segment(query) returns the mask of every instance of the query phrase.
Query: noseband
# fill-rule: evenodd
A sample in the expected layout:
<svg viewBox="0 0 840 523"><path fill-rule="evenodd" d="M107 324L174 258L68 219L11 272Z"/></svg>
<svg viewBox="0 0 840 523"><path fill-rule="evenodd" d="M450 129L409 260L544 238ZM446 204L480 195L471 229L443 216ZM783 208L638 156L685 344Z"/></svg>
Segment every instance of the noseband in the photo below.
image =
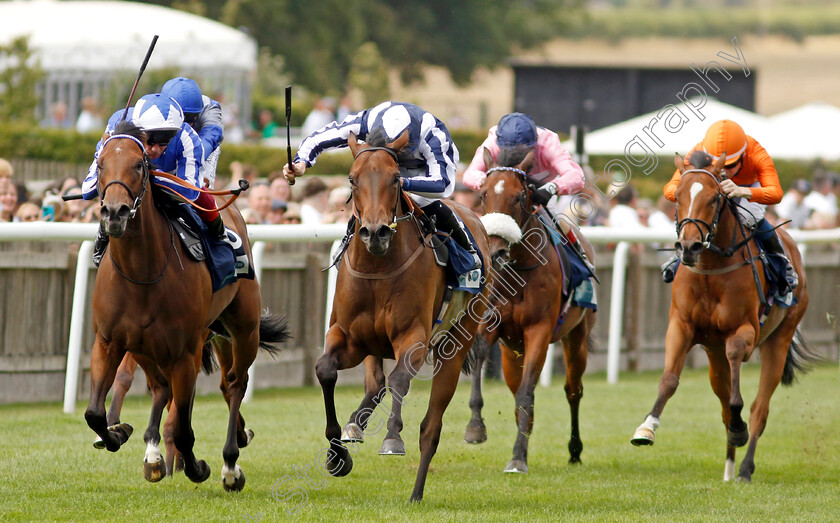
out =
<svg viewBox="0 0 840 523"><path fill-rule="evenodd" d="M99 191L100 197L100 205L104 204L104 197L105 193L110 186L115 184L121 186L126 190L133 201L133 205L129 214L129 220L135 216L145 194L147 189L147 185L150 175L150 161L145 151L145 147L141 141L133 136L125 134L120 134L109 137L103 144L103 150L109 141L116 139L129 139L135 142L140 148L143 155L142 170L142 185L136 197L132 190L127 184L120 180L113 180L109 182Z"/></svg>
<svg viewBox="0 0 840 523"><path fill-rule="evenodd" d="M523 223L516 222L520 229L524 229L534 217L535 213L528 210L529 194L529 189L526 182L527 173L520 169L514 167L496 166L486 170L487 177L494 172L501 172L508 171L517 174L517 179L520 183L522 187L520 202L520 218L527 216ZM530 271L542 265L540 263L526 267L520 267L514 266L509 262L507 262L510 267L518 271ZM510 241L506 241L508 251L510 251L512 244Z"/></svg>
<svg viewBox="0 0 840 523"><path fill-rule="evenodd" d="M707 174L715 181L717 193L715 197L715 211L713 219L711 223L695 218L687 217L679 221L676 225L676 229L677 237L679 237L683 228L687 224L692 224L697 228L701 235L703 235L703 230L700 226L705 226L707 231L702 242L704 248L709 249L715 238L723 207L723 202L728 201L720 188L720 183L716 177L710 171L703 169L691 169L683 172L682 175L694 172Z"/></svg>

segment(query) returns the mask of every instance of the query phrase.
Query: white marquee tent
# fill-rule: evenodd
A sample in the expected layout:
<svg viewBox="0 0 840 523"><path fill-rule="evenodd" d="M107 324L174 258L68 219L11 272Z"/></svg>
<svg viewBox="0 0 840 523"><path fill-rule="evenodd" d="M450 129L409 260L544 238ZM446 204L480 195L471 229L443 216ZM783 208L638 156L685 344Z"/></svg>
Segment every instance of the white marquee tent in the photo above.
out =
<svg viewBox="0 0 840 523"><path fill-rule="evenodd" d="M30 35L30 44L47 76L40 88L41 110L58 100L68 103L70 116L77 114L79 100L84 96L96 96L109 87L116 73L137 72L153 36L160 35L147 69L174 68L186 75L199 75L202 79L202 89L212 92L219 91L244 104L250 99L250 77L256 69L257 47L253 39L240 31L209 19L161 6L121 1L94 1L17 0L0 2L0 44L6 44L16 37Z"/></svg>
<svg viewBox="0 0 840 523"><path fill-rule="evenodd" d="M809 104L769 117L764 116L710 98L696 111L703 115L703 120L684 103L676 104L687 120L680 130L672 133L665 129L662 121L657 121L657 111L636 117L586 134L585 150L589 154L625 156L625 147L638 137L658 156L671 156L675 153L685 154L695 145L701 141L709 125L717 120L731 119L740 123L747 133L757 139L774 158L797 160L840 160L840 108L819 102ZM573 142L569 141L564 144L569 150L573 150ZM634 147L633 153L640 154L642 148ZM696 99L691 101L696 107L702 103ZM649 136L648 132L654 134L659 141Z"/></svg>

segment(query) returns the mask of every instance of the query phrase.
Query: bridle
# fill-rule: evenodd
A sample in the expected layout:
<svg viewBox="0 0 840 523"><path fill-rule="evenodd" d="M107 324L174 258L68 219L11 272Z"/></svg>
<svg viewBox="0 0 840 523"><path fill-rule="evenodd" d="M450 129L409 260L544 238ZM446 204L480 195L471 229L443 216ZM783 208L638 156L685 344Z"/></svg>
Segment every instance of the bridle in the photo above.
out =
<svg viewBox="0 0 840 523"><path fill-rule="evenodd" d="M134 191L124 182L120 180L113 180L107 183L104 188L99 188L100 200L100 206L104 201L104 195L108 188L114 184L122 186L128 193L133 202L129 215L129 219L133 218L136 214L137 210L141 204L146 192L151 170L150 165L150 161L145 151L145 147L139 139L133 136L125 134L119 134L109 137L103 144L103 149L111 140L120 139L128 139L134 141L140 148L143 155L142 170L141 187L136 196L134 195ZM101 178L98 178L98 184L101 184Z"/></svg>
<svg viewBox="0 0 840 523"><path fill-rule="evenodd" d="M528 208L530 200L530 190L527 185L526 180L527 173L524 171L515 167L495 166L486 171L487 177L494 172L512 172L516 174L522 188L519 201L520 213L520 220L527 216L521 224L517 221L520 228L524 230L531 220L535 217L535 213L530 211ZM542 265L538 262L535 266L519 267L513 266L508 260L507 265L517 271L530 271ZM507 249L509 253L512 245L510 241L506 241Z"/></svg>
<svg viewBox="0 0 840 523"><path fill-rule="evenodd" d="M402 188L398 183L396 190L395 206L392 215L392 221L388 226L391 230L395 231L399 222L411 220L416 218L413 208L405 214L398 217ZM361 154L368 152L381 151L385 151L394 159L395 163L399 164L397 153L394 150L387 147L373 146L358 151L354 156L354 160L358 158ZM358 214L358 209L353 201L353 215L357 222L361 224L361 218ZM355 191L355 187L351 183L351 194L349 201L353 199L353 195Z"/></svg>
<svg viewBox="0 0 840 523"><path fill-rule="evenodd" d="M104 197L105 193L110 186L116 184L121 186L126 190L133 201L133 205L129 213L128 219L134 218L139 208L146 193L151 171L150 161L145 151L145 147L139 139L133 136L125 134L118 134L110 137L103 143L103 149L108 142L115 139L128 139L134 141L140 148L143 155L142 168L141 187L136 196L134 195L134 191L124 182L120 180L112 180L99 190L100 198L100 206L104 201ZM117 265L113 257L109 255L113 267L119 276L134 284L143 285L152 285L160 282L168 269L169 261L169 256L166 257L166 262L162 270L158 276L152 280L147 281L134 279L125 274ZM170 242L177 255L177 250L175 250L173 229L171 223L167 220L170 236ZM101 185L101 177L98 177L98 185Z"/></svg>
<svg viewBox="0 0 840 523"><path fill-rule="evenodd" d="M707 229L702 241L703 247L707 249L711 248L713 242L716 236L718 226L721 216L723 208L723 202L728 200L720 188L720 183L716 176L708 170L702 169L690 169L683 172L681 177L688 173L702 173L708 175L714 180L717 193L714 200L715 206L714 216L711 222L707 222L697 218L687 217L681 220L676 223L676 229L677 237L679 237L683 229L687 224L691 224L698 228L702 236L704 232L701 225Z"/></svg>

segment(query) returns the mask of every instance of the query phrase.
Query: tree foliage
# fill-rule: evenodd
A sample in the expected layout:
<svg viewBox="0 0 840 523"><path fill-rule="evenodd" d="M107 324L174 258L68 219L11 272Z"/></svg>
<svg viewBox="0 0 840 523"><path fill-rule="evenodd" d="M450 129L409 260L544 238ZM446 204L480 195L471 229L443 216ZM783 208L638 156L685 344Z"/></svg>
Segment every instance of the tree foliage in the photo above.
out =
<svg viewBox="0 0 840 523"><path fill-rule="evenodd" d="M28 37L17 37L8 44L0 47L0 79L0 121L7 122L25 122L30 123L34 121L35 108L38 101L34 87L44 74L38 63L33 62L32 57L33 53L29 46Z"/></svg>
<svg viewBox="0 0 840 523"><path fill-rule="evenodd" d="M572 18L577 19L582 12L583 0L412 0L397 2L382 0L316 0L204 0L207 16L246 30L255 37L259 45L282 57L285 70L294 82L318 93L339 93L345 90L356 54L364 43L373 42L388 65L398 68L405 80L416 80L423 64L442 66L449 70L454 81L460 84L468 83L475 69L482 66L493 67L502 63L517 49L530 47L562 34ZM152 0L158 4L180 7L195 4L198 0Z"/></svg>

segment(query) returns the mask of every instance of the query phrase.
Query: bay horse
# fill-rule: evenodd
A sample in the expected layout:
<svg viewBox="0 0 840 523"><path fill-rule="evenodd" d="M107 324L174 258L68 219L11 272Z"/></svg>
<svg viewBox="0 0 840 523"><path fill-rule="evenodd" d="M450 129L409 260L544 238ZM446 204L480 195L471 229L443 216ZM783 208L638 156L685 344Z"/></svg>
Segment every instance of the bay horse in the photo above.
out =
<svg viewBox="0 0 840 523"><path fill-rule="evenodd" d="M525 176L533 160L533 152L528 153L521 163L512 167L498 165L488 149L483 152L488 175L479 193L484 215L482 220L490 237L490 248L496 273L490 296L501 317L499 325L482 324L475 342L482 347L476 351L478 372L472 372L472 389L469 403L472 413L464 438L467 443L481 443L487 439L486 427L482 418L481 368L488 355L490 346L500 339L503 373L507 386L514 395L517 434L513 449L513 456L504 469L505 473L527 473L528 440L533 428L534 418L535 387L545 362L549 343L562 341L566 370L565 392L571 415L571 436L568 446L570 454L569 464L579 463L583 446L579 431L579 407L583 392L582 376L587 364L589 336L596 319L595 310L573 305L569 307L561 325L558 321L565 304L563 293L563 270L546 231L534 211ZM576 231L590 259L594 259L592 246Z"/></svg>
<svg viewBox="0 0 840 523"><path fill-rule="evenodd" d="M688 164L677 154L674 162L682 175L676 190L678 238L674 246L683 263L673 282L669 322L666 335L665 365L653 408L631 438L633 445L653 445L661 414L667 401L676 391L688 351L695 344L703 345L709 360L709 375L712 389L720 401L727 442L723 481L735 479L735 448L749 444L737 476L737 480L749 482L755 469L754 457L758 440L766 426L771 396L780 382L787 386L793 382L795 371L804 371L803 362L815 359L798 333L798 326L808 306L807 283L801 257L796 245L784 229L776 229L800 278L794 293L796 303L786 308L774 303L762 326L759 321L762 314L759 292L767 294L768 284L756 241L739 221L735 204L720 189L725 153L715 161L706 152L691 153ZM756 347L760 347L761 369L758 391L750 410L749 427L740 415L744 404L740 385L741 365L750 359Z"/></svg>
<svg viewBox="0 0 840 523"><path fill-rule="evenodd" d="M212 292L209 270L204 263L192 261L176 238L171 225L155 207L155 192L151 190L151 167L144 146L145 134L133 125L122 122L112 137L104 144L98 160L100 205L103 226L111 239L107 253L109 260L102 263L95 280L93 303L94 343L91 356L91 386L89 403L85 413L86 421L109 451L116 452L129 436L120 426L108 426L104 403L125 353L130 352L158 386L152 389L153 410L145 438L147 445L146 462L162 465L158 451L160 415L171 394L170 414L165 426L183 460L186 476L195 483L206 481L211 469L204 460L198 460L193 452L194 438L191 419L198 361L210 325L217 320L223 325L232 342L221 351L229 357L229 366L224 378L227 382L230 412L226 442L223 451L222 483L225 490L241 491L246 478L237 462L239 451L237 436L240 407L247 383L247 372L259 348L269 349L265 343L286 339L285 320L262 322L259 285L256 280L240 279ZM224 220L242 237L249 259L250 253L244 221L233 206L223 211Z"/></svg>
<svg viewBox="0 0 840 523"><path fill-rule="evenodd" d="M376 130L368 134L368 144L360 143L352 133L347 142L354 156L349 176L356 219L355 233L339 265L333 310L325 340L325 351L316 363L316 373L323 391L326 414L326 438L330 444L325 467L333 476L344 476L353 469L350 453L340 440L342 429L336 415L334 392L338 371L354 367L367 358L366 367L382 369L376 362L384 358L396 359L396 368L389 374L387 390L393 398L381 454L405 454L405 447L400 435L403 425L401 413L402 400L409 391L410 380L419 373L429 351L435 358L428 410L420 426L420 461L411 501L421 501L430 463L439 443L443 414L455 391L460 372L486 308L485 288L477 295L456 290L440 325L452 328L433 331L435 318L439 315L446 290L444 269L436 264L433 249L427 248L430 238L424 236L414 214L419 209L401 190L397 153L409 141L407 132L389 144ZM477 216L463 206L447 202L472 232L486 260L489 253L486 234ZM384 390L377 391L380 400ZM366 420L374 416L369 411Z"/></svg>

